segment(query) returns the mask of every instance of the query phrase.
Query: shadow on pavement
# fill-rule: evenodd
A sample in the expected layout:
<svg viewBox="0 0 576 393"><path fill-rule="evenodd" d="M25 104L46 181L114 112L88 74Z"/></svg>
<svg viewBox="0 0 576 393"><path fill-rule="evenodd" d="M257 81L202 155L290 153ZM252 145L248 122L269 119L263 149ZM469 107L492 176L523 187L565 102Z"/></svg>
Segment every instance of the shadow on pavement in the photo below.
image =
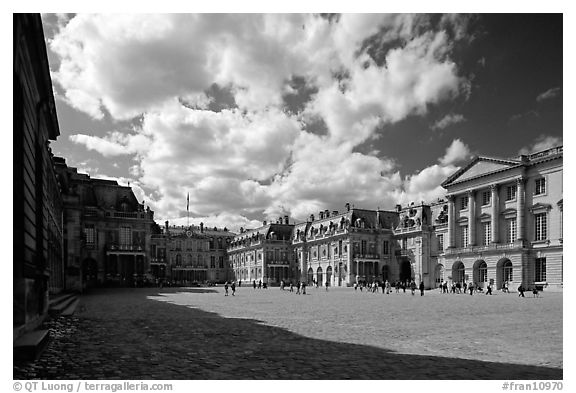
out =
<svg viewBox="0 0 576 393"><path fill-rule="evenodd" d="M82 297L82 310L73 320L76 327L71 334L54 335L49 347L38 362L14 365L14 379L282 379L513 379L538 379L557 380L563 378L563 369L440 357L402 354L374 347L312 339L281 328L264 325L257 320L228 318L199 309L152 300L148 298L171 292L217 292L210 288L175 288L149 289L124 289L95 291Z"/></svg>

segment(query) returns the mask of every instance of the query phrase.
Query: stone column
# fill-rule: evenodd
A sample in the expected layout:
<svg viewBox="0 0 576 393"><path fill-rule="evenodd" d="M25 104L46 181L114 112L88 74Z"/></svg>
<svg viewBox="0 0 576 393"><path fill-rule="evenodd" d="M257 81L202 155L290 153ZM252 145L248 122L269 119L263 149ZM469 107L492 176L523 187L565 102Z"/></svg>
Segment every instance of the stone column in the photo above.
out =
<svg viewBox="0 0 576 393"><path fill-rule="evenodd" d="M468 233L469 237L468 246L472 246L476 245L476 207L475 198L476 194L473 190L468 192L468 207L469 211L468 220Z"/></svg>
<svg viewBox="0 0 576 393"><path fill-rule="evenodd" d="M301 274L300 281L302 282L306 282L307 272L307 268L306 253L305 248L306 247L302 246L301 253L301 262L300 260Z"/></svg>
<svg viewBox="0 0 576 393"><path fill-rule="evenodd" d="M491 187L492 208L491 225L491 243L498 243L500 238L499 235L499 195L498 191L500 187L494 183Z"/></svg>
<svg viewBox="0 0 576 393"><path fill-rule="evenodd" d="M525 214L524 210L525 204L525 186L524 188L525 180L522 176L516 180L517 182L517 240L525 240Z"/></svg>
<svg viewBox="0 0 576 393"><path fill-rule="evenodd" d="M447 195L448 203L448 229L447 248L455 248L455 238L454 234L455 230L455 209L454 202L455 204L455 199L454 195Z"/></svg>

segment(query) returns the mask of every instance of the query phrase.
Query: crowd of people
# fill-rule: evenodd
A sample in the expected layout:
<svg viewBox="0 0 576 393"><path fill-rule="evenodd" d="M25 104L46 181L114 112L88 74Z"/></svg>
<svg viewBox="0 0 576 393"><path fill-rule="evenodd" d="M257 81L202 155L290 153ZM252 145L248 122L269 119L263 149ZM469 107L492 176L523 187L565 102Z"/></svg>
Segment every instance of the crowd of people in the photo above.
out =
<svg viewBox="0 0 576 393"><path fill-rule="evenodd" d="M391 294L394 288L397 295L401 290L404 294L409 288L413 296L418 288L420 295L424 297L425 287L422 280L418 286L414 280L408 281L396 281L392 283L385 279L385 282L373 281L375 282L360 281L353 284L354 290L369 293L374 293ZM491 284L487 284L485 289L476 283L456 282L449 285L447 281L443 281L438 288L442 294L475 294L484 293L487 295L492 295L493 289ZM291 281L287 284L285 280L280 280L280 290L285 290L288 285L288 292L305 295L307 286L306 282L299 281L295 284ZM236 286L236 281L226 281L224 285L225 292L225 296L229 296L229 287L232 292L232 296L235 296ZM269 289L266 282L253 280L251 284L254 290L259 289ZM525 297L524 293L527 291L521 284L517 289L520 297ZM508 284L506 281L502 286L501 291L504 293L510 293ZM539 297L539 291L537 287L533 287L532 292L534 297ZM311 284L318 289L321 285L317 280L313 279ZM330 285L328 280L323 285L327 292ZM238 287L242 286L242 281L238 281Z"/></svg>

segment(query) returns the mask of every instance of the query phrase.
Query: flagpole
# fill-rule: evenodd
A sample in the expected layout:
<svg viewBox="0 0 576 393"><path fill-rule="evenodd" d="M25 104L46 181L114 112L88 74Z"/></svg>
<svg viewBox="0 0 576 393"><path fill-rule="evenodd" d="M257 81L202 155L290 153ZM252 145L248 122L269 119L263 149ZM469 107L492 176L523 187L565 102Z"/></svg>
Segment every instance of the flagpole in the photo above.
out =
<svg viewBox="0 0 576 393"><path fill-rule="evenodd" d="M189 227L189 193L188 191L187 198L187 227Z"/></svg>

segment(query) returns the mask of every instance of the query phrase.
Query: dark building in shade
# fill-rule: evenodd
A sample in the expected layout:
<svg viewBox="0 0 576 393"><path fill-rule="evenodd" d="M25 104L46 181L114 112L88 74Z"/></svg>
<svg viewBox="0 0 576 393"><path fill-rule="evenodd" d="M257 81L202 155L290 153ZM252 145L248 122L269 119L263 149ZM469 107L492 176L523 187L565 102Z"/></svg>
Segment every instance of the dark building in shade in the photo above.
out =
<svg viewBox="0 0 576 393"><path fill-rule="evenodd" d="M39 14L14 14L13 19L13 204L13 314L14 338L39 325L47 314L49 292L56 293L64 288L62 257L63 225L62 204L58 182L53 166L53 157L48 144L59 136L59 131L41 19Z"/></svg>
<svg viewBox="0 0 576 393"><path fill-rule="evenodd" d="M62 187L62 196L64 204L64 250L66 270L66 280L69 289L80 291L90 287L106 285L115 286L134 286L142 284L150 272L150 237L154 227L153 211L138 202L130 187L119 185L116 181L90 178L87 174L78 173L76 168L68 167L64 159L56 156L56 168Z"/></svg>

